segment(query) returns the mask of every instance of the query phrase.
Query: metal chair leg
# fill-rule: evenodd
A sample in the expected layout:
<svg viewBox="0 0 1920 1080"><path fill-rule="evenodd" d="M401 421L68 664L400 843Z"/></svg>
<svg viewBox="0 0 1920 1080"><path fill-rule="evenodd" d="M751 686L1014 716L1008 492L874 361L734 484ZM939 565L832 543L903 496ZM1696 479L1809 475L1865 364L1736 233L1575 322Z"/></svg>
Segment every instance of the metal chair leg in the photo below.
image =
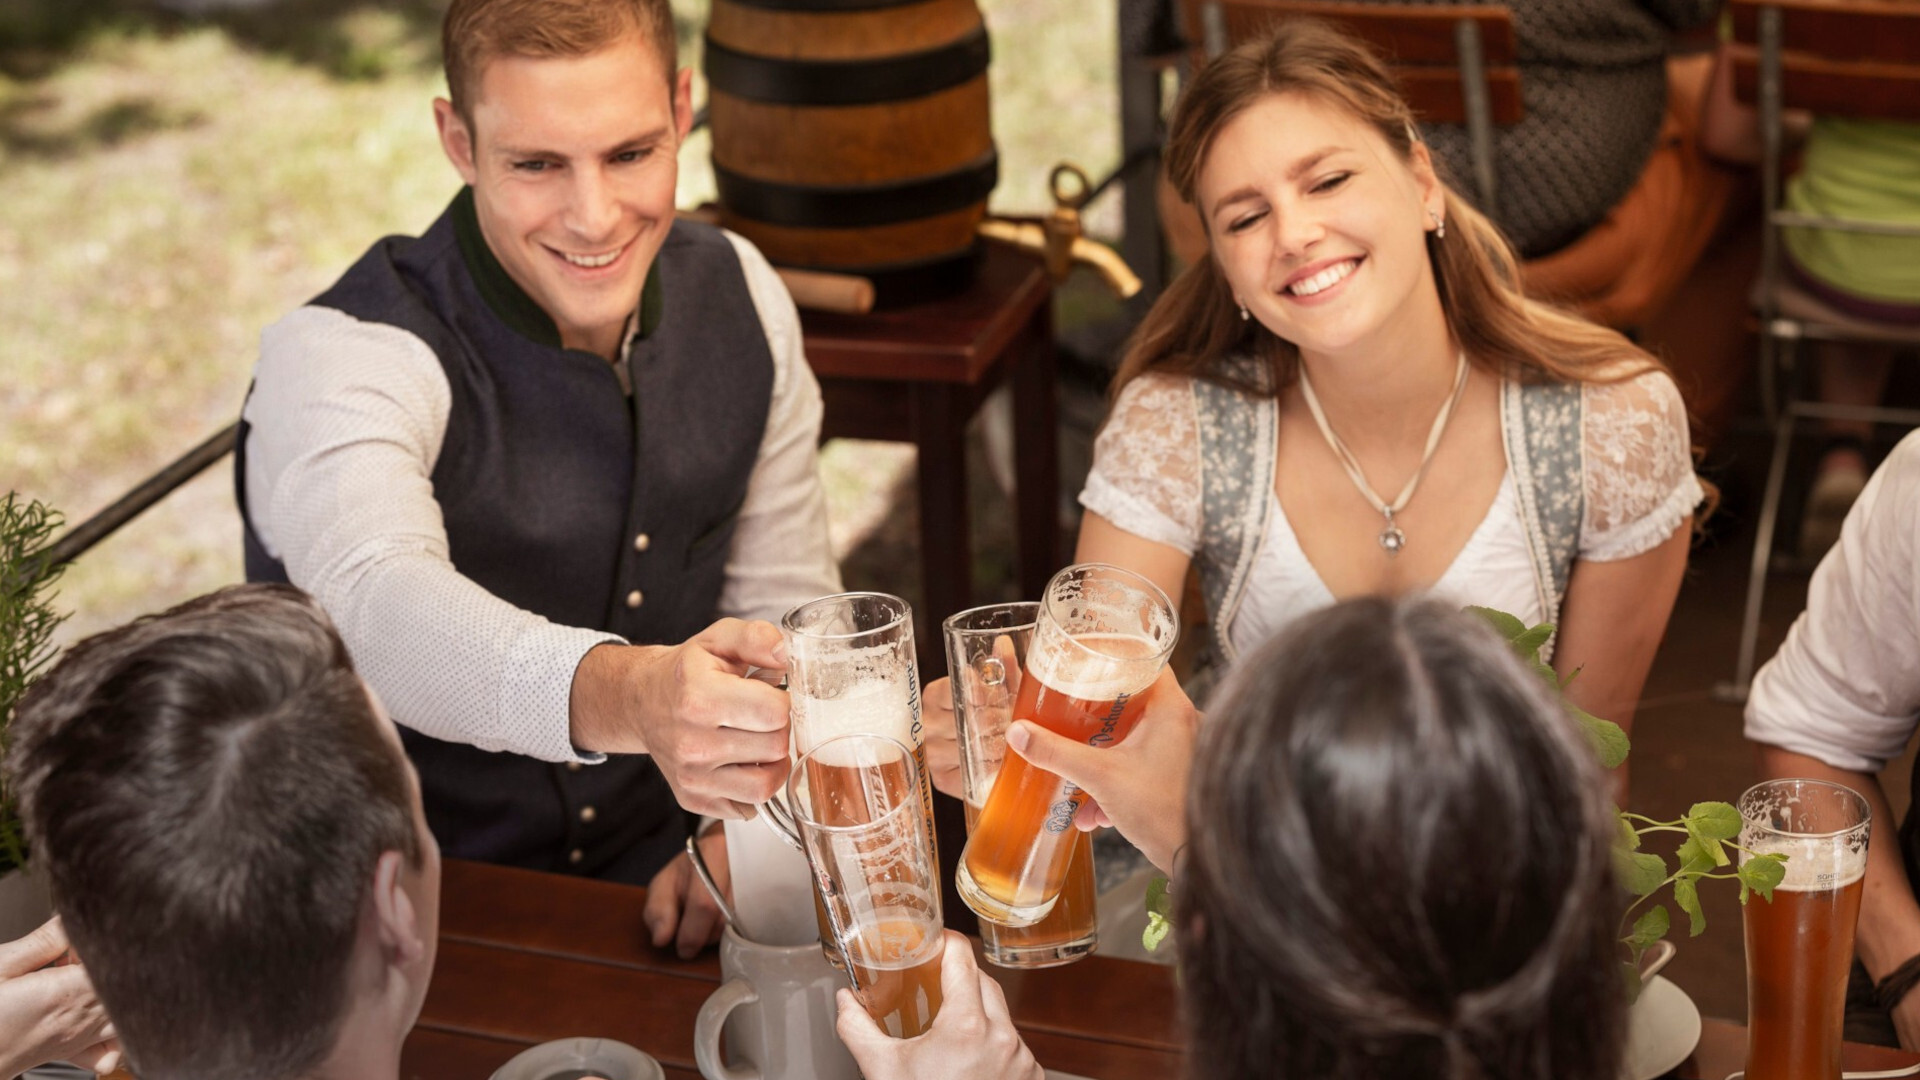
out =
<svg viewBox="0 0 1920 1080"><path fill-rule="evenodd" d="M1776 421L1773 452L1759 518L1749 578L1736 671L1731 681L1718 684L1714 691L1715 700L1739 704L1747 700L1756 663L1757 638L1763 605L1767 575L1770 565L1796 414L1792 402L1782 408Z"/></svg>

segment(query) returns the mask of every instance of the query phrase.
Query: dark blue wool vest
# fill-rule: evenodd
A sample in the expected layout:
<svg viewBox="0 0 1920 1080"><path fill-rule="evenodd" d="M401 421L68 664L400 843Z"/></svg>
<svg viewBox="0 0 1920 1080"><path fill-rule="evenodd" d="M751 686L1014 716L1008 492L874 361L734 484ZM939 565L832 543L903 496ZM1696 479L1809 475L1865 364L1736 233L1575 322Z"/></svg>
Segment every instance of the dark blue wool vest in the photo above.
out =
<svg viewBox="0 0 1920 1080"><path fill-rule="evenodd" d="M561 347L550 321L506 278L475 226L466 191L423 237L384 239L312 304L409 331L439 357L452 391L448 429L431 477L457 570L501 599L563 625L606 630L637 644L680 643L714 620L734 527L758 453L771 400L773 361L734 249L716 229L677 222L657 259L645 307L659 312L630 350L631 398L623 393L612 365L599 356ZM446 855L645 884L683 845L689 821L649 756L614 755L601 765L570 767L429 738L402 725L402 739L420 774L429 823ZM284 568L259 543L249 522L245 537L248 580L286 580ZM244 520L245 429L236 466Z"/></svg>

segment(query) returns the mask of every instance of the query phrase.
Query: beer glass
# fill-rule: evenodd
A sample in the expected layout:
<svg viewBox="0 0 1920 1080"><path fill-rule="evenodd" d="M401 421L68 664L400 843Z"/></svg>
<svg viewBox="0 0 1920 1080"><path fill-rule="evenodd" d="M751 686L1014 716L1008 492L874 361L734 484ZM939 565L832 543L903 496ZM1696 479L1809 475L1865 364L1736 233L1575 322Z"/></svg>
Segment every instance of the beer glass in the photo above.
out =
<svg viewBox="0 0 1920 1080"><path fill-rule="evenodd" d="M1847 787L1806 778L1767 781L1749 789L1740 799L1741 846L1756 854L1787 855L1784 880L1774 889L1771 902L1754 895L1744 907L1749 1013L1747 1080L1836 1080L1840 1077L1845 997L1866 865L1871 821L1867 800Z"/></svg>
<svg viewBox="0 0 1920 1080"><path fill-rule="evenodd" d="M826 596L794 607L780 621L788 649L788 690L791 707L790 730L794 760L826 740L845 734L862 733L888 735L911 749L920 767L922 810L930 839L933 834L932 791L925 777L920 699L911 607L902 598L884 593L856 592ZM787 808L771 801L762 817L792 845L801 848L801 841ZM824 910L816 896L816 911L823 947L832 941ZM828 946L828 957L838 963L839 952Z"/></svg>
<svg viewBox="0 0 1920 1080"><path fill-rule="evenodd" d="M937 862L920 800L923 773L906 745L882 735L854 734L824 740L802 755L788 782L788 797L845 970L861 1003L882 1028L896 1038L912 1038L929 1029L941 1003L942 916Z"/></svg>
<svg viewBox="0 0 1920 1080"><path fill-rule="evenodd" d="M1021 672L1033 634L1039 605L1030 601L982 606L950 616L942 625L951 681L967 824L971 834L1006 754L1005 735L1021 683ZM1076 832L1063 889L1050 914L1031 926L1014 929L982 920L978 927L986 959L1007 969L1059 966L1091 954L1097 945L1096 895L1091 834Z"/></svg>
<svg viewBox="0 0 1920 1080"><path fill-rule="evenodd" d="M1012 716L1095 747L1110 747L1126 739L1144 707L1143 693L1156 679L1176 641L1178 621L1172 603L1155 584L1130 571L1101 564L1078 564L1056 573L1043 595ZM954 875L957 892L982 919L1012 928L1039 923L1050 912L1066 883L1068 865L1078 834L1072 819L1087 795L1050 772L1032 766L1017 753L1007 753Z"/></svg>

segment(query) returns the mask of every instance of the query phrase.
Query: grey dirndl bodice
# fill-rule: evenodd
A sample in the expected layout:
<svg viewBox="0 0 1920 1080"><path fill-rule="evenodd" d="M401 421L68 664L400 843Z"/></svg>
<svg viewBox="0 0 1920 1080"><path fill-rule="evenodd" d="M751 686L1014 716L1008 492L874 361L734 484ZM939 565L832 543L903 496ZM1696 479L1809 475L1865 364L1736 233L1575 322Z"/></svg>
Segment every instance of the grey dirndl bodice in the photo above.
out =
<svg viewBox="0 0 1920 1080"><path fill-rule="evenodd" d="M1237 658L1230 633L1274 505L1274 471L1277 454L1277 400L1197 378L1193 384L1198 422L1202 523L1197 559L1209 620L1211 668L1224 668ZM1542 611L1556 620L1577 549L1584 512L1583 411L1581 385L1553 383L1522 384L1508 378L1501 385L1500 406L1503 443L1516 490ZM1240 357L1241 376L1253 374L1254 360Z"/></svg>

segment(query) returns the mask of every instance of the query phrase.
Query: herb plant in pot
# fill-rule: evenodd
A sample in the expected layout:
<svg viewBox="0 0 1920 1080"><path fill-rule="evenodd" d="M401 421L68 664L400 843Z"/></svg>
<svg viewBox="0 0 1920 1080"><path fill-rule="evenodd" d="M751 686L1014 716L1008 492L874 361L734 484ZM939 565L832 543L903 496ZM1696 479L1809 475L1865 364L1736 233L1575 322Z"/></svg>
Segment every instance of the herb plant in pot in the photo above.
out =
<svg viewBox="0 0 1920 1080"><path fill-rule="evenodd" d="M39 502L25 500L11 491L0 502L0 755L7 749L16 705L30 683L46 666L53 655L52 634L63 617L52 606L52 590L64 567L53 565L48 557L49 542L63 522L60 515ZM31 873L13 795L4 776L0 774L0 941L11 941L31 931L52 914L45 880Z"/></svg>

